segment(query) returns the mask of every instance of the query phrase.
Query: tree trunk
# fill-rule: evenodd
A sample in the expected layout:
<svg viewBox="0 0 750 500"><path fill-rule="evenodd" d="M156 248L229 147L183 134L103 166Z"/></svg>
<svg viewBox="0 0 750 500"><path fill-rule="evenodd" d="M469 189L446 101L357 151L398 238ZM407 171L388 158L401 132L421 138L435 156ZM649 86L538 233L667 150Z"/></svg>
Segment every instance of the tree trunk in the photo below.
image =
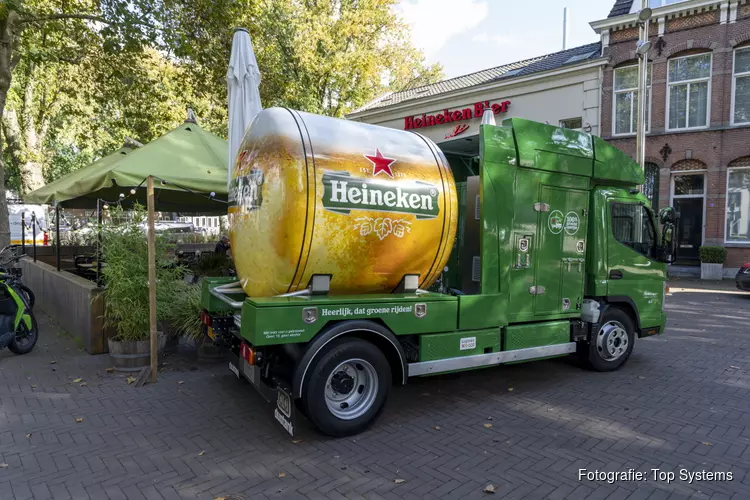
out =
<svg viewBox="0 0 750 500"><path fill-rule="evenodd" d="M12 64L13 44L15 35L13 31L14 27L14 22L17 17L16 12L11 12L4 18L0 18L0 121L4 114L7 95L11 83L12 73ZM2 181L2 186L0 186L0 248L10 245L10 233L8 212L7 207L5 183L5 170L3 160L3 141L0 140L0 181Z"/></svg>

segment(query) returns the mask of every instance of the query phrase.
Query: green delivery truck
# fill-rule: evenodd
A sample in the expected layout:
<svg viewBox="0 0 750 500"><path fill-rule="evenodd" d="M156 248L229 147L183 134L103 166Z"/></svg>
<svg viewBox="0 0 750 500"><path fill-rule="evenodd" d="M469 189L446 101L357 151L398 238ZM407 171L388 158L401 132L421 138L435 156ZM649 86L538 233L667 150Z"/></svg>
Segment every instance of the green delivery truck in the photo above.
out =
<svg viewBox="0 0 750 500"><path fill-rule="evenodd" d="M639 338L664 333L666 265L675 253L673 232L678 214L668 207L656 215L639 189L644 182L643 171L627 155L593 135L520 119L507 119L501 126L481 125L477 176L452 171L436 144L417 134L275 108L258 116L248 131L236 163L229 211L233 253L239 278L208 278L203 281L202 319L209 335L229 348L229 370L251 382L274 407L274 418L293 436L297 419L304 414L321 432L334 436L354 435L371 425L383 408L392 386L404 385L411 378L570 355L595 371L613 371L624 365ZM419 165L418 152L422 150L435 169ZM423 221L431 228L413 239Z"/></svg>

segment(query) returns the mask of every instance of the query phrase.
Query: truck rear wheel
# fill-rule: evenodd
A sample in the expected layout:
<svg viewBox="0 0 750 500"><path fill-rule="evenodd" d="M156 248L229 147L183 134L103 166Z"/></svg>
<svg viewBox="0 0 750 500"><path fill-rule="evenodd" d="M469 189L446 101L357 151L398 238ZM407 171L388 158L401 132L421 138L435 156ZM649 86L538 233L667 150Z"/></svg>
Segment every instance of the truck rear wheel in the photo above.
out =
<svg viewBox="0 0 750 500"><path fill-rule="evenodd" d="M385 355L374 345L361 339L341 339L332 343L324 352L317 355L310 366L302 401L308 417L323 433L336 437L343 437L357 434L370 426L383 409L391 386L391 370Z"/></svg>
<svg viewBox="0 0 750 500"><path fill-rule="evenodd" d="M627 361L633 349L635 341L635 328L632 318L621 309L609 306L603 313L599 323L599 329L594 333L587 344L579 344L579 351L586 365L597 371L605 372L617 370Z"/></svg>

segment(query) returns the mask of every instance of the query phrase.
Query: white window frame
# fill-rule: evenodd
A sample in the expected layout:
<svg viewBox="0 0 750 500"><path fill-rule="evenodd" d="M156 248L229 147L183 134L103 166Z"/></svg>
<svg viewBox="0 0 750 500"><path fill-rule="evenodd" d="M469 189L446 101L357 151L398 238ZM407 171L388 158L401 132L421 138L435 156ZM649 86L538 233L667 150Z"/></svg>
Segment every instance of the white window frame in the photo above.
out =
<svg viewBox="0 0 750 500"><path fill-rule="evenodd" d="M744 246L750 246L750 241L745 242L733 240L728 240L727 227L727 220L729 200L729 180L730 172L741 170L750 170L750 167L733 167L727 169L726 181L725 190L725 198L724 225L724 244Z"/></svg>
<svg viewBox="0 0 750 500"><path fill-rule="evenodd" d="M712 78L713 76L713 52L702 52L702 53L685 56L671 58L667 60L667 77L665 127L667 131L673 131L696 130L706 129L710 127L711 117ZM671 61L682 59L686 59L694 57L705 56L707 53L710 58L710 71L708 77L681 81L673 85L687 85L686 115L686 119L689 123L689 116L687 112L690 102L690 84L697 83L708 82L707 89L707 102L706 125L701 126L670 128L670 112L671 88L673 84L670 80L670 76L669 65Z"/></svg>
<svg viewBox="0 0 750 500"><path fill-rule="evenodd" d="M732 89L730 114L730 124L733 126L750 125L750 121L744 122L735 122L735 106L736 84L738 78L750 78L750 71L737 74L735 71L736 56L739 51L750 51L750 46L744 46L734 50L732 54Z"/></svg>
<svg viewBox="0 0 750 500"><path fill-rule="evenodd" d="M674 207L674 199L691 198L701 198L703 206L701 242L701 245L705 245L706 235L707 195L708 182L707 175L708 173L706 169L702 169L698 170L672 171L670 178L670 197L669 206ZM697 194L675 195L675 178L681 175L702 175L704 180L703 194Z"/></svg>
<svg viewBox="0 0 750 500"><path fill-rule="evenodd" d="M616 71L636 67L637 69L638 64L633 64L614 68L612 86L613 91L612 98L612 112L611 131L613 137L617 137L636 136L637 130L626 133L616 133L616 125L617 121L616 108L616 98L617 94L630 93L634 94L638 92L638 88L615 90L616 80ZM650 133L651 121L651 114L653 92L652 88L653 72L652 62L647 64L651 69L651 78L647 86L648 99L647 122L646 133ZM631 116L638 113L636 108L634 98L631 102ZM632 125L632 117L631 122Z"/></svg>

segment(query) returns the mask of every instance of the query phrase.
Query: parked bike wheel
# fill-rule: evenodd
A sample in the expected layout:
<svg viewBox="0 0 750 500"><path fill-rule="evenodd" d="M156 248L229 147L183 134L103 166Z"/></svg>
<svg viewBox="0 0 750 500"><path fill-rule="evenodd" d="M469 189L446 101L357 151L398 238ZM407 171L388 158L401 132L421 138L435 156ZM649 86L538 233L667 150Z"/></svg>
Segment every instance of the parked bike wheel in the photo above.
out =
<svg viewBox="0 0 750 500"><path fill-rule="evenodd" d="M21 321L17 330L15 339L8 345L8 349L15 354L20 355L30 352L34 347L38 339L38 325L35 316L29 311L31 319L31 329L27 328L25 323Z"/></svg>

